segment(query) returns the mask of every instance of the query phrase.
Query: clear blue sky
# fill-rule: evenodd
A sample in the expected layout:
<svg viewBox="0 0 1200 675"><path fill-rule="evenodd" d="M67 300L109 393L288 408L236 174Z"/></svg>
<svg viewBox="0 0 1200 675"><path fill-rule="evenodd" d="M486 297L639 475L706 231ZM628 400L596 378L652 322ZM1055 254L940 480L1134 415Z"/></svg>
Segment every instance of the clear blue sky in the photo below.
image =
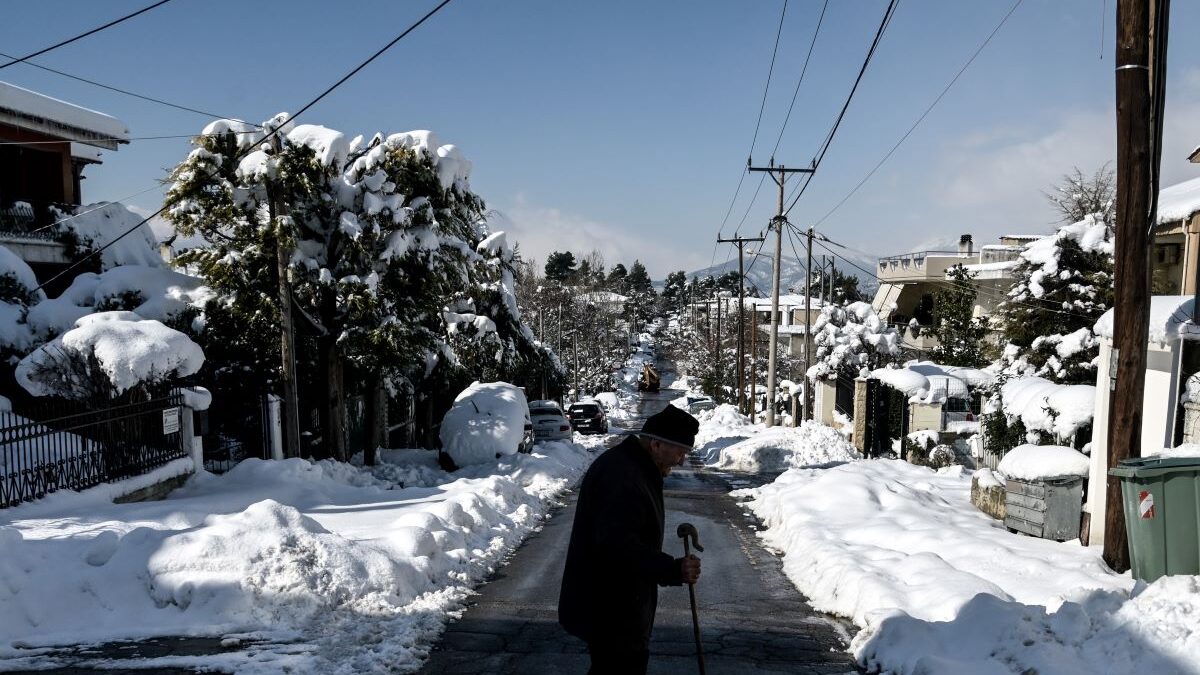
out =
<svg viewBox="0 0 1200 675"><path fill-rule="evenodd" d="M611 264L639 257L659 279L669 270L706 267L713 258L713 243L749 150L783 0L457 0L302 118L355 135L429 128L461 148L475 164L472 183L530 255L542 260L548 250L599 248ZM819 226L828 236L875 255L900 252L973 233L980 244L1008 231L1045 232L1053 219L1039 191L1076 164L1087 171L1113 158L1113 0L1027 0L927 120L864 188ZM434 1L289 2L176 0L143 16L37 59L47 66L168 100L253 121L298 108L434 5ZM825 214L874 165L926 107L1011 6L1009 0L904 0L815 181L790 218L804 227ZM832 0L777 161L807 165L842 103L886 4L885 0ZM1200 142L1200 48L1187 29L1200 23L1200 4L1177 2L1173 7L1164 174L1167 184L1200 174L1182 159ZM6 2L0 36L3 53L24 54L149 3L145 0ZM92 87L18 64L0 72L3 80L117 116L138 136L196 133L208 120ZM115 200L151 187L189 151L186 139L134 141L86 172L85 201ZM755 161L766 162L786 110L822 3L818 0L790 0ZM740 231L757 234L774 210L770 180ZM724 235L733 233L759 180L748 177ZM141 208L156 208L162 192L153 191L126 201Z"/></svg>

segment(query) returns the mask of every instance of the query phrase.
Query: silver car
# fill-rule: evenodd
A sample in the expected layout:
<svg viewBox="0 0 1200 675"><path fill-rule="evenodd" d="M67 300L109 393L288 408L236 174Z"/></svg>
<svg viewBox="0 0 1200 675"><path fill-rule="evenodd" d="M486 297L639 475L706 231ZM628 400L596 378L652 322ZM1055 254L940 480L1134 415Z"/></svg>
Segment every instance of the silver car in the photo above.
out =
<svg viewBox="0 0 1200 675"><path fill-rule="evenodd" d="M566 417L557 402L548 400L538 400L530 403L530 418L532 423L534 436L536 440L570 440L572 436L572 427L570 422Z"/></svg>

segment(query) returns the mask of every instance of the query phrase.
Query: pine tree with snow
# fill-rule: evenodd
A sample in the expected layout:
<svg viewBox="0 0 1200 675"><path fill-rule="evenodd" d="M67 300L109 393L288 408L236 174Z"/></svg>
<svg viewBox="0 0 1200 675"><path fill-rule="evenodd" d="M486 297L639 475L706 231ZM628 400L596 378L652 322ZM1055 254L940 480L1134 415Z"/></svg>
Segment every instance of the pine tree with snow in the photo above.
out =
<svg viewBox="0 0 1200 675"><path fill-rule="evenodd" d="M952 366L979 367L986 365L987 361L983 354L989 329L987 318L973 317L977 292L971 282L975 275L971 273L961 265L956 265L946 272L947 284L936 292L934 297L933 324L926 332L939 343L931 350L930 359L939 364Z"/></svg>
<svg viewBox="0 0 1200 675"><path fill-rule="evenodd" d="M1055 234L1033 242L1022 253L1014 272L1016 280L997 312L1005 345L997 366L1005 377L1040 376L1061 384L1093 384L1095 375L1094 360L1098 353L1098 342L1093 330L1095 322L1112 304L1113 260L1113 232L1106 222L1094 216L1088 216L1081 221L1060 227Z"/></svg>

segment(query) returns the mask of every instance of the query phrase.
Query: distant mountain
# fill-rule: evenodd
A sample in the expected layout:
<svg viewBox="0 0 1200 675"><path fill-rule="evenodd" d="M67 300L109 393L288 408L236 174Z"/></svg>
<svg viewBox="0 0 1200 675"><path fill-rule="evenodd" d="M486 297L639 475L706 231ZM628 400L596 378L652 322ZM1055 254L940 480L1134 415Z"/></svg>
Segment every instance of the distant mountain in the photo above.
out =
<svg viewBox="0 0 1200 675"><path fill-rule="evenodd" d="M847 251L838 249L839 258L835 262L838 271L858 277L859 287L868 296L872 296L879 283L873 274L868 274L863 270L874 270L878 261L874 258L869 258ZM765 296L770 293L772 285L772 256L765 250L757 258L747 253L745 261L748 294L752 286L758 289L758 295ZM803 261L784 254L781 263L781 292L787 293L789 288L795 293L803 293L805 274ZM716 265L687 273L688 281L694 276L702 278L710 275L716 277L731 271L736 273L738 268L738 259L734 258ZM814 266L820 264L820 253L814 250ZM859 269L848 263L846 259L852 261Z"/></svg>

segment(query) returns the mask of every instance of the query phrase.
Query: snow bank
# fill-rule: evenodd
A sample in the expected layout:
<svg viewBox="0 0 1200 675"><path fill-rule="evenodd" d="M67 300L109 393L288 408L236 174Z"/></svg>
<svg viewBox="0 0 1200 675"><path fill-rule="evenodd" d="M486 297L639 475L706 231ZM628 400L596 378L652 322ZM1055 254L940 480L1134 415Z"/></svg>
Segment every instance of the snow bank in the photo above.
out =
<svg viewBox="0 0 1200 675"><path fill-rule="evenodd" d="M836 430L813 421L804 421L800 427L771 427L747 439L724 448L713 464L722 469L757 473L781 471L796 467L814 467L829 466L860 459L862 455Z"/></svg>
<svg viewBox="0 0 1200 675"><path fill-rule="evenodd" d="M164 501L115 505L85 493L58 493L40 501L0 511L0 659L21 658L23 667L55 666L36 646L173 635L223 636L250 633L276 643L220 656L222 667L234 672L364 673L415 670L449 614L462 610L472 591L542 519L560 492L578 481L594 454L581 444L540 443L532 453L506 457L449 474L438 469L432 451L382 451L383 465L372 468L329 462L246 460L222 476L199 474ZM172 656L170 666L206 669L214 664L212 656Z"/></svg>
<svg viewBox="0 0 1200 675"><path fill-rule="evenodd" d="M439 435L444 449L459 467L494 461L498 456L516 454L524 437L524 425L529 418L529 409L523 392L516 386L502 382L485 383L475 382L458 395L451 410L446 413L440 428Z"/></svg>
<svg viewBox="0 0 1200 675"><path fill-rule="evenodd" d="M1087 456L1069 447L1049 445L1045 446L1029 445L1020 445L1004 455L997 467L998 472L1011 478L1030 481L1061 477L1086 477L1090 469L1090 461Z"/></svg>
<svg viewBox="0 0 1200 675"><path fill-rule="evenodd" d="M890 459L849 463L824 470L792 469L767 486L734 492L768 525L761 535L766 544L784 552L784 572L818 609L849 617L862 628L851 647L862 664L872 670L908 675L1044 673L1198 673L1195 658L1183 659L1200 647L1200 577L1167 577L1129 600L1132 579L1109 571L1096 550L1012 534L969 503L970 477L961 471L935 471Z"/></svg>

